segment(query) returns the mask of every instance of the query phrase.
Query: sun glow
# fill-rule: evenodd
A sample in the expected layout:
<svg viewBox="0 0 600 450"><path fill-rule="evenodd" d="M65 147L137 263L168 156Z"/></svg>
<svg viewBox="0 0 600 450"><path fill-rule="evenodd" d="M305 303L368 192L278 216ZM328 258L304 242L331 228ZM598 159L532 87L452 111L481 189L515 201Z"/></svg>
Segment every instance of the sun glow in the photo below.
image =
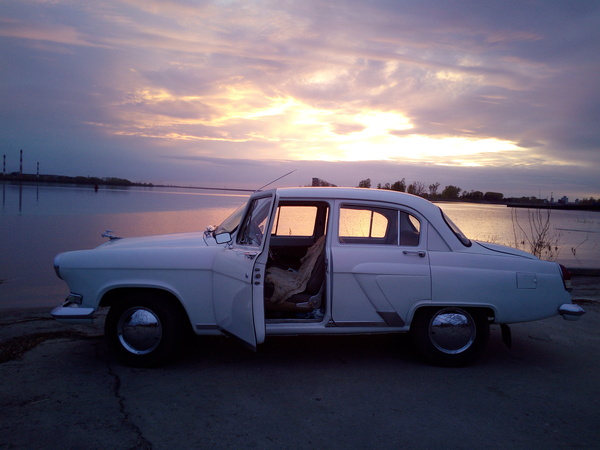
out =
<svg viewBox="0 0 600 450"><path fill-rule="evenodd" d="M356 140L339 146L345 153L345 160L359 161L374 160L403 160L420 161L435 164L470 166L477 166L486 165L482 159L486 154L489 159L490 154L509 151L521 151L514 143L493 139L481 139L456 137L434 138L428 136L416 135L402 136L383 135L365 140Z"/></svg>
<svg viewBox="0 0 600 450"><path fill-rule="evenodd" d="M449 136L441 137L410 133L415 127L410 118L400 111L357 110L345 105L338 108L315 107L290 96L278 95L266 98L262 91L252 86L239 84L226 86L209 96L179 96L165 90L138 89L121 102L123 125L113 130L113 134L139 136L173 142L182 141L248 143L277 145L279 159L338 161L418 161L431 164L469 166L493 165L506 152L524 151L513 142L491 138ZM257 158L272 158L268 151L255 152ZM149 107L140 110L140 104Z"/></svg>

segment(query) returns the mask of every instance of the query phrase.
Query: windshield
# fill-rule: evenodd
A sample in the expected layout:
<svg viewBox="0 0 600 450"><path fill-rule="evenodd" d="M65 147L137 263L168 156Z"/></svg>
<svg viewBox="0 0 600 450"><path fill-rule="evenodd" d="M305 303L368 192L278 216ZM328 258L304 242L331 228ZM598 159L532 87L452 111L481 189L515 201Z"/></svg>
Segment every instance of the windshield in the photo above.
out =
<svg viewBox="0 0 600 450"><path fill-rule="evenodd" d="M469 247L473 244L471 242L451 219L440 209L443 218L446 223L452 231L460 241L461 243L467 247Z"/></svg>
<svg viewBox="0 0 600 450"><path fill-rule="evenodd" d="M243 204L231 214L219 225L217 227L214 232L214 235L216 235L227 232L232 234L237 228L242 218L244 211L246 207L246 204Z"/></svg>

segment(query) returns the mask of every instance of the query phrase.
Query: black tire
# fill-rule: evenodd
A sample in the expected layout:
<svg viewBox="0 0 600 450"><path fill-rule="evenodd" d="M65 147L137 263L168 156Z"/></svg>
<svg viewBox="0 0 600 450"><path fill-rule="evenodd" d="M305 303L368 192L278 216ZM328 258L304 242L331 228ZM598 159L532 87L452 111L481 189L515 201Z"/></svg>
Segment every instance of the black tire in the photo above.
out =
<svg viewBox="0 0 600 450"><path fill-rule="evenodd" d="M110 309L107 315L105 325L105 336L109 348L113 355L123 364L134 367L152 367L162 365L176 356L181 347L185 333L185 317L181 310L164 296L151 293L135 293L126 298L117 301Z"/></svg>
<svg viewBox="0 0 600 450"><path fill-rule="evenodd" d="M429 362L435 365L449 367L458 367L467 365L473 362L484 349L489 338L489 322L486 314L483 310L452 307L444 307L442 308L425 308L418 311L413 319L410 330L411 340L418 353Z"/></svg>

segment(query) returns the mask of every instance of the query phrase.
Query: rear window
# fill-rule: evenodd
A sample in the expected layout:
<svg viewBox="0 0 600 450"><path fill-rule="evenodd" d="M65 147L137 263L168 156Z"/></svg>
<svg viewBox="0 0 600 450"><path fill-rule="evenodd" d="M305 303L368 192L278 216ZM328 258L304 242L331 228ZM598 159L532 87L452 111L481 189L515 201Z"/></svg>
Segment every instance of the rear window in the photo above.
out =
<svg viewBox="0 0 600 450"><path fill-rule="evenodd" d="M464 246L469 247L473 244L464 234L452 220L440 209L440 211L444 220L448 226Z"/></svg>

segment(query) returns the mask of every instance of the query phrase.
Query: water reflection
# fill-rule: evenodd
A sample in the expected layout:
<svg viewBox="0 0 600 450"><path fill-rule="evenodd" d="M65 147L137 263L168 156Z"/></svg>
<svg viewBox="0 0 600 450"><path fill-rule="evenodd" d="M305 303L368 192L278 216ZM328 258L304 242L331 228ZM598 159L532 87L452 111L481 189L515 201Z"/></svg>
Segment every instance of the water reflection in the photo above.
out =
<svg viewBox="0 0 600 450"><path fill-rule="evenodd" d="M18 191L18 213L22 213L23 203L23 183L17 183L15 184L8 184L10 188L12 185L13 190ZM7 183L2 183L3 196L2 194L3 202L2 200L3 212L7 208ZM39 200L39 189L36 185L36 201Z"/></svg>
<svg viewBox="0 0 600 450"><path fill-rule="evenodd" d="M147 189L99 189L97 194L92 187L48 186L21 185L2 183L2 209L0 217L0 307L52 306L60 303L65 293L65 284L55 276L52 264L54 256L61 252L95 247L106 241L100 235L108 228L117 234L124 237L194 231L203 231L207 225L216 225L247 199L247 195L207 194L202 192Z"/></svg>
<svg viewBox="0 0 600 450"><path fill-rule="evenodd" d="M199 209L214 207L243 202L247 195L208 193L191 189L167 189L132 187L102 187L96 191L93 186L85 186L81 187L54 185L40 185L1 183L3 191L2 216L18 214L35 215L96 214L105 214L158 211L177 211Z"/></svg>
<svg viewBox="0 0 600 450"><path fill-rule="evenodd" d="M503 205L488 205L461 203L438 203L444 212L454 221L469 238L489 242L516 247L529 251L527 247L527 240L521 228L530 236L536 232L531 229L532 225L529 215L530 211L534 213L540 212L545 221L546 210L530 210L523 208L509 208ZM557 260L569 267L600 268L600 213L593 211L582 211L550 210L550 222L549 239L554 245L553 252L558 254ZM515 215L513 220L511 213Z"/></svg>

